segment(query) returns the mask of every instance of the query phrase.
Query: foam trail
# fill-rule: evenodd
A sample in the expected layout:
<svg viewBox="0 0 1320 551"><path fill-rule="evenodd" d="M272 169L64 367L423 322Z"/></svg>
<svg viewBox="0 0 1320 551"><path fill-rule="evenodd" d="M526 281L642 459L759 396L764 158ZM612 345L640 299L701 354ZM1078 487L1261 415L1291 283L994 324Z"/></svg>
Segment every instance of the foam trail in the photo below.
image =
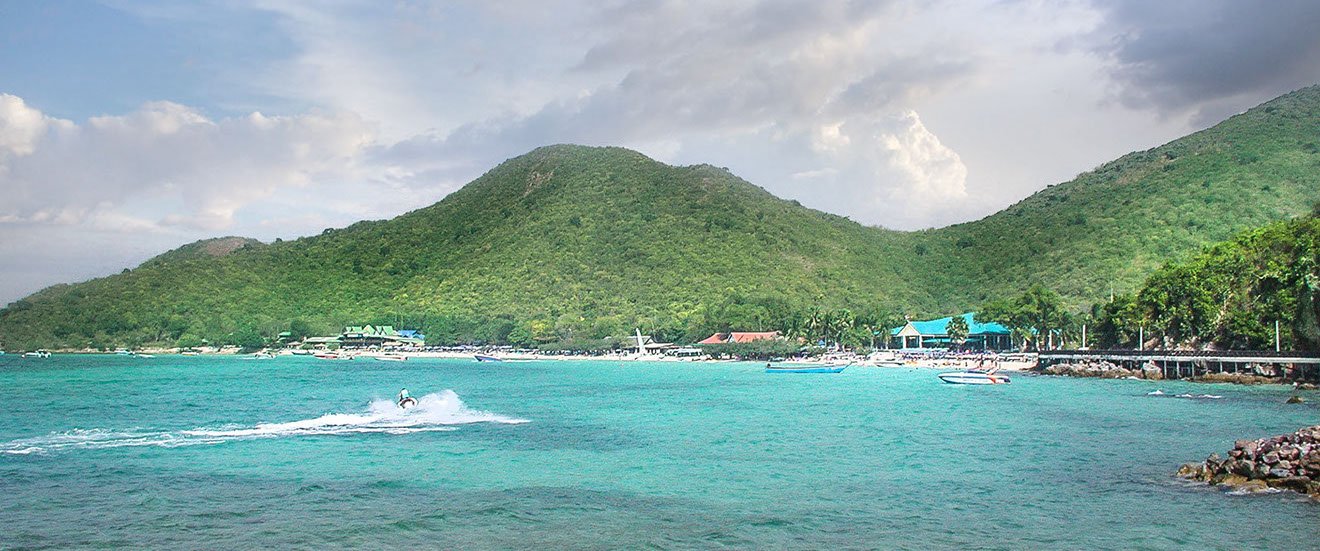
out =
<svg viewBox="0 0 1320 551"><path fill-rule="evenodd" d="M521 424L529 421L486 412L468 409L452 390L422 396L417 406L405 410L388 400L375 400L369 404L367 414L333 413L314 418L280 423L264 423L250 426L230 425L219 427L203 427L172 432L162 431L91 429L75 429L39 437L20 439L0 444L0 455L26 455L73 449L99 449L138 446L174 447L213 444L245 439L302 436L382 433L393 434L451 431L454 425L481 423Z"/></svg>

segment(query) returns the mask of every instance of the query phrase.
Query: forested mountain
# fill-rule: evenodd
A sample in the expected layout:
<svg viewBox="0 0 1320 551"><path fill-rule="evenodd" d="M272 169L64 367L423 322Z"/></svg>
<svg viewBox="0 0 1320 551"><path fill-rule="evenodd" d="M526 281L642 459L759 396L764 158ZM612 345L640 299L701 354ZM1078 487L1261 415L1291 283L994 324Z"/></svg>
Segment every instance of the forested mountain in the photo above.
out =
<svg viewBox="0 0 1320 551"><path fill-rule="evenodd" d="M1246 228L1302 214L1320 197L1320 93L1314 86L1279 98L1218 125L1152 150L1131 154L1036 194L986 219L934 230L901 232L869 227L782 200L726 171L712 166L670 167L628 150L564 145L540 148L500 165L438 203L386 221L370 221L292 241L264 244L232 238L196 243L160 256L124 274L44 290L0 310L0 343L13 348L241 340L285 331L327 333L347 324L382 322L421 328L437 340L545 341L625 334L635 327L671 339L703 337L720 328L767 329L815 308L939 316L971 308L1037 283L1057 291L1077 310L1110 294L1132 290L1165 261L1180 259Z"/></svg>

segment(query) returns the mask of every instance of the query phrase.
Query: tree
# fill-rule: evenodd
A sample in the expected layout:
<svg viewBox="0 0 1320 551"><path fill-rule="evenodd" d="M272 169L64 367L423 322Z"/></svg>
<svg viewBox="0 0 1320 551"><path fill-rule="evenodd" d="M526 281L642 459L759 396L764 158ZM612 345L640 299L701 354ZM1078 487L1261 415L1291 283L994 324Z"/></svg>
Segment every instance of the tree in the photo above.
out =
<svg viewBox="0 0 1320 551"><path fill-rule="evenodd" d="M310 325L306 320L299 318L290 321L288 330L290 334L289 339L290 342L296 341L300 341L313 333Z"/></svg>
<svg viewBox="0 0 1320 551"><path fill-rule="evenodd" d="M1038 350L1050 331L1064 327L1067 317L1058 294L1037 284L1032 286L1018 298L1010 301L998 301L986 304L977 315L983 319L1000 323L1006 326L1025 341L1030 343L1030 347Z"/></svg>
<svg viewBox="0 0 1320 551"><path fill-rule="evenodd" d="M1093 307L1093 314L1094 324L1091 337L1100 348L1129 347L1135 348L1142 319L1135 297L1130 294L1119 294L1107 303Z"/></svg>
<svg viewBox="0 0 1320 551"><path fill-rule="evenodd" d="M969 332L969 328L966 318L962 316L953 316L948 324L946 328L946 332L950 340L951 344L958 346L962 345L968 336Z"/></svg>

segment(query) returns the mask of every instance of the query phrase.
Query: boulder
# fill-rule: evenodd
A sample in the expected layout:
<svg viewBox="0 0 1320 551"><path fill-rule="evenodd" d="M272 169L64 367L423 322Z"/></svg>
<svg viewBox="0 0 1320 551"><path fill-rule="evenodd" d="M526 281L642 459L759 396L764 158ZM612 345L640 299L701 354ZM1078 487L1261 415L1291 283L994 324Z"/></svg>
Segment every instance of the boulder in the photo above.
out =
<svg viewBox="0 0 1320 551"><path fill-rule="evenodd" d="M1269 490L1268 484L1263 480L1247 480L1239 484L1232 486L1233 490L1249 493L1255 493Z"/></svg>
<svg viewBox="0 0 1320 551"><path fill-rule="evenodd" d="M1249 477L1255 471L1256 463L1249 460L1238 460L1228 472L1245 477Z"/></svg>
<svg viewBox="0 0 1320 551"><path fill-rule="evenodd" d="M1300 451L1295 445L1288 445L1282 446L1277 451L1281 460L1285 460L1292 461L1297 460L1300 456Z"/></svg>
<svg viewBox="0 0 1320 551"><path fill-rule="evenodd" d="M1261 456L1261 462L1262 462L1268 465L1275 465L1279 463L1280 459L1279 454L1273 450L1269 452L1265 453Z"/></svg>
<svg viewBox="0 0 1320 551"><path fill-rule="evenodd" d="M1237 486L1247 482L1247 478L1239 475L1226 473L1220 473L1213 476L1208 482L1213 485Z"/></svg>
<svg viewBox="0 0 1320 551"><path fill-rule="evenodd" d="M1200 479L1207 473L1207 469L1206 465L1198 463L1188 463L1181 466L1177 472L1177 476L1187 479Z"/></svg>
<svg viewBox="0 0 1320 551"><path fill-rule="evenodd" d="M1267 480L1266 483L1271 487L1287 489L1303 493L1306 493L1312 481L1311 478L1303 476L1290 476Z"/></svg>

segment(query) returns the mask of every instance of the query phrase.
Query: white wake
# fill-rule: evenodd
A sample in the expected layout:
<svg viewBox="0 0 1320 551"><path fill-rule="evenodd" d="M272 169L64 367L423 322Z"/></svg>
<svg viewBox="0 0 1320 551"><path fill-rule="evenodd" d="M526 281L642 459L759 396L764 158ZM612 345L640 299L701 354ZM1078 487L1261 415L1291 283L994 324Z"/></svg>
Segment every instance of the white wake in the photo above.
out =
<svg viewBox="0 0 1320 551"><path fill-rule="evenodd" d="M525 420L467 408L453 390L438 392L420 397L417 405L405 410L388 400L374 400L364 414L333 413L314 418L280 423L264 423L253 425L230 425L175 431L159 431L95 429L77 429L0 443L0 454L16 455L39 454L71 449L99 449L138 446L174 447L196 445L215 444L242 439L377 433L396 434L449 431L456 425L482 423L521 424Z"/></svg>

